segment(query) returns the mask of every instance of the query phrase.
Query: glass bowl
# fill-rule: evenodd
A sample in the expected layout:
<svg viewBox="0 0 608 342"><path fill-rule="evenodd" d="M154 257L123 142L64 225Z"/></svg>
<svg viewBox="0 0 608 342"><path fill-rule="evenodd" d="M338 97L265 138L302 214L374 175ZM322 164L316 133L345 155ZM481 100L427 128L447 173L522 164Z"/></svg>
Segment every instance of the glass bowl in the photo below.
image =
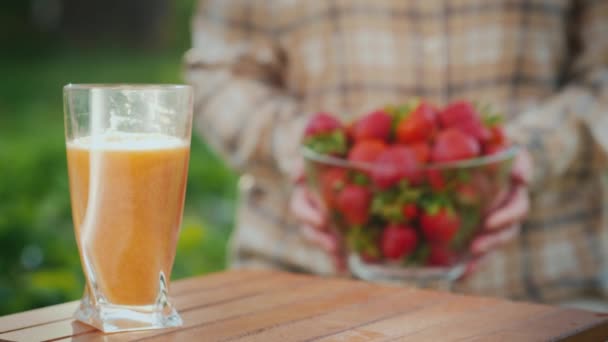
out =
<svg viewBox="0 0 608 342"><path fill-rule="evenodd" d="M350 272L356 277L367 281L409 284L421 287L447 288L462 275L470 258L470 244L480 232L484 219L497 205L498 194L508 191L510 186L510 173L518 148L512 146L494 154L455 162L419 166L415 173L417 178L406 178L390 186L378 186L373 175L383 167L370 163L354 163L342 158L320 154L306 147L301 150L304 156L307 182L330 218L330 228L338 236L347 259ZM395 245L388 230L410 230L409 238L399 237L402 251L405 244L407 252L401 256L395 255ZM412 248L412 238L416 242Z"/></svg>

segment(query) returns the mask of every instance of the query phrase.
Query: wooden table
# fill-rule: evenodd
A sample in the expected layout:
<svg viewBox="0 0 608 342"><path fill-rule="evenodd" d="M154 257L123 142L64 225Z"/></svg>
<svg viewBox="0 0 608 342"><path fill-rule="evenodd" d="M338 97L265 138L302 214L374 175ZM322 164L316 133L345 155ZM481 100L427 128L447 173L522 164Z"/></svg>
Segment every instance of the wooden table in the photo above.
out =
<svg viewBox="0 0 608 342"><path fill-rule="evenodd" d="M0 339L23 341L68 341L128 341L141 339L159 341L282 341L303 340L326 341L390 341L394 340L435 341L463 340L482 341L523 341L566 340L599 341L608 339L608 315L577 310L486 298L456 295L432 291L374 285L368 283L337 279L332 279L265 271L230 271L175 282L171 289L173 300L184 320L184 326L176 329L110 334L104 334L88 326L72 320L71 316L77 305L76 301L11 315L0 317Z"/></svg>

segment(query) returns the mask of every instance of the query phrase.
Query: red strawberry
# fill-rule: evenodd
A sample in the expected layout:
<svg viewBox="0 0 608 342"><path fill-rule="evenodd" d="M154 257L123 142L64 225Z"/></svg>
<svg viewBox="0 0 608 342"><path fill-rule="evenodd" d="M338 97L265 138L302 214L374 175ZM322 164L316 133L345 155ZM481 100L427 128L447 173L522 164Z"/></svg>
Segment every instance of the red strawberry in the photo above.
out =
<svg viewBox="0 0 608 342"><path fill-rule="evenodd" d="M455 195L458 201L463 204L470 205L474 205L479 203L480 197L474 186L471 184L461 184L456 187L455 191Z"/></svg>
<svg viewBox="0 0 608 342"><path fill-rule="evenodd" d="M386 144L379 140L365 140L356 142L348 154L348 160L352 162L356 162L369 163L373 162L378 156L382 152L387 148Z"/></svg>
<svg viewBox="0 0 608 342"><path fill-rule="evenodd" d="M503 126L495 125L490 128L491 138L484 144L483 149L483 153L486 155L491 155L499 152L503 150L507 145L507 140Z"/></svg>
<svg viewBox="0 0 608 342"><path fill-rule="evenodd" d="M371 192L365 187L351 184L344 187L344 189L338 194L337 201L337 206L347 222L352 225L361 225L366 223L369 217L369 212L371 200Z"/></svg>
<svg viewBox="0 0 608 342"><path fill-rule="evenodd" d="M427 263L432 266L449 266L453 261L454 257L452 252L445 246L441 244L432 244L431 247L429 257Z"/></svg>
<svg viewBox="0 0 608 342"><path fill-rule="evenodd" d="M336 198L339 191L347 184L348 178L348 172L345 168L333 167L335 168L330 168L323 171L319 178L321 191L322 196L326 203L329 208L336 208Z"/></svg>
<svg viewBox="0 0 608 342"><path fill-rule="evenodd" d="M476 120L478 121L470 121L461 123L452 127L456 128L469 135L476 138L479 142L485 142L491 138L491 133L489 129L483 125L482 121Z"/></svg>
<svg viewBox="0 0 608 342"><path fill-rule="evenodd" d="M507 140L505 132L503 127L498 125L495 125L491 127L490 128L491 137L488 143L498 145L502 145L506 144Z"/></svg>
<svg viewBox="0 0 608 342"><path fill-rule="evenodd" d="M439 112L438 117L440 123L443 128L453 127L458 125L464 123L472 121L480 121L479 115L472 104L466 101L455 101L446 106L443 110Z"/></svg>
<svg viewBox="0 0 608 342"><path fill-rule="evenodd" d="M420 222L422 230L426 239L432 242L445 243L449 242L454 236L460 226L460 217L448 208L442 207L437 212L433 213L426 212L421 215L421 220Z"/></svg>
<svg viewBox="0 0 608 342"><path fill-rule="evenodd" d="M418 240L415 230L407 225L390 224L384 230L381 239L381 247L382 253L387 259L398 260L412 253L416 247Z"/></svg>
<svg viewBox="0 0 608 342"><path fill-rule="evenodd" d="M479 143L472 137L459 130L452 128L448 128L437 135L431 154L431 159L435 162L448 162L473 158L479 155L480 149Z"/></svg>
<svg viewBox="0 0 608 342"><path fill-rule="evenodd" d="M352 133L355 141L359 141L373 139L385 141L388 141L391 132L392 120L391 116L386 112L382 110L377 110L363 117L356 122L353 127Z"/></svg>
<svg viewBox="0 0 608 342"><path fill-rule="evenodd" d="M496 144L485 144L483 150L484 155L490 155L498 153L504 150L505 148L505 146Z"/></svg>
<svg viewBox="0 0 608 342"><path fill-rule="evenodd" d="M436 130L436 114L434 108L429 104L423 101L418 107L399 123L396 129L396 137L398 142L406 144L417 142L421 142L428 141L434 134Z"/></svg>
<svg viewBox="0 0 608 342"><path fill-rule="evenodd" d="M346 152L348 147L347 144L348 144L345 130L338 119L334 118L328 113L321 112L314 115L309 122L304 133L304 145L317 153L343 156Z"/></svg>
<svg viewBox="0 0 608 342"><path fill-rule="evenodd" d="M386 189L396 184L405 179L414 184L420 181L421 172L419 163L413 150L405 146L393 146L388 148L378 156L374 163L371 175L373 181L380 189Z"/></svg>
<svg viewBox="0 0 608 342"><path fill-rule="evenodd" d="M457 101L450 104L440 112L438 116L442 127L447 128L456 128L481 141L487 141L490 137L490 131L483 124L480 115L471 103L466 101Z"/></svg>
<svg viewBox="0 0 608 342"><path fill-rule="evenodd" d="M323 134L330 133L334 131L342 129L342 125L339 120L332 116L331 114L323 112L319 112L312 116L305 130L304 135L306 137L314 136L319 134Z"/></svg>
<svg viewBox="0 0 608 342"><path fill-rule="evenodd" d="M425 164L429 162L431 150L429 144L426 142L419 142L409 145L409 147L413 150L416 155L418 160L421 164Z"/></svg>
<svg viewBox="0 0 608 342"><path fill-rule="evenodd" d="M444 178L441 172L441 170L437 169L430 169L426 171L426 176L429 183L431 187L434 191L442 191L446 188L446 183Z"/></svg>
<svg viewBox="0 0 608 342"><path fill-rule="evenodd" d="M411 220L415 219L418 215L419 211L417 206L413 203L407 203L403 206L402 211L402 213L405 218Z"/></svg>

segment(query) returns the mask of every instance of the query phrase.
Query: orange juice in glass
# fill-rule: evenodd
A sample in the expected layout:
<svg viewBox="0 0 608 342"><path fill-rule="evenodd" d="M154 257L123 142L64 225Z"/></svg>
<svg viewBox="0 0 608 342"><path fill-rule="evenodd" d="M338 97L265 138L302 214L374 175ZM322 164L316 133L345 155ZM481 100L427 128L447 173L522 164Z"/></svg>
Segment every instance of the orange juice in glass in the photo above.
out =
<svg viewBox="0 0 608 342"><path fill-rule="evenodd" d="M175 85L69 85L64 88L64 100L67 156L73 219L80 257L87 282L84 295L75 318L106 332L162 328L181 325L181 320L168 298L169 283L183 210L189 157L192 115L192 92L189 86Z"/></svg>

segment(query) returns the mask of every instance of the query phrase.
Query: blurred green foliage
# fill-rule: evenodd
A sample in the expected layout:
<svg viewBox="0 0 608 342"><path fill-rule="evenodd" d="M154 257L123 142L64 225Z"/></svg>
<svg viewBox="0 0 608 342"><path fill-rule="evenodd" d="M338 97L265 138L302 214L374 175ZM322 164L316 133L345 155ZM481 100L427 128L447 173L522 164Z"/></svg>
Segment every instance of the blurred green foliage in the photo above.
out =
<svg viewBox="0 0 608 342"><path fill-rule="evenodd" d="M188 26L193 1L176 1L171 29L180 37L171 41L170 46L152 51L135 51L123 47L83 48L64 46L23 57L20 53L0 59L0 137L0 315L76 299L81 297L84 283L71 220L63 128L62 87L68 83L177 83L182 82L182 57L188 43ZM236 176L209 150L199 137L193 136L185 215L173 273L173 279L202 274L224 268L226 241L233 223Z"/></svg>

